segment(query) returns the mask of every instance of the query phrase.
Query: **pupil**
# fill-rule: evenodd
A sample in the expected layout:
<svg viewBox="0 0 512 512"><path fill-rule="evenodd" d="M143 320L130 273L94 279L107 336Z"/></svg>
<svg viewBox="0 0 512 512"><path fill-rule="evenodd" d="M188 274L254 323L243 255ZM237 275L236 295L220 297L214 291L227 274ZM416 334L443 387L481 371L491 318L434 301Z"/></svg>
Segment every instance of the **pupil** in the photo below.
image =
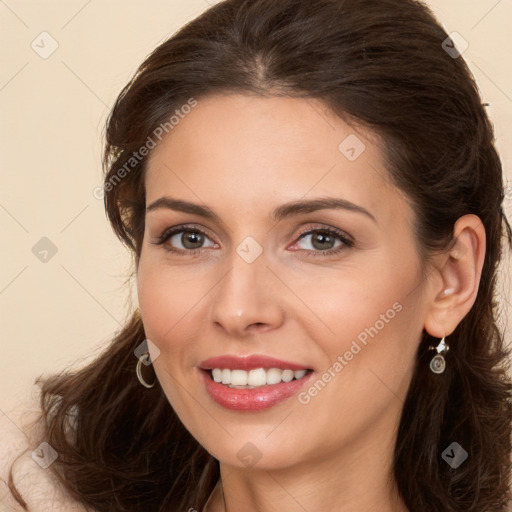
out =
<svg viewBox="0 0 512 512"><path fill-rule="evenodd" d="M204 236L199 233L187 231L183 233L182 238L182 242L184 246L188 249L193 249L198 248L202 245Z"/></svg>
<svg viewBox="0 0 512 512"><path fill-rule="evenodd" d="M333 237L331 235L327 234L318 233L317 235L313 237L313 245L314 245L316 249L328 249L332 248L332 245L334 241Z"/></svg>

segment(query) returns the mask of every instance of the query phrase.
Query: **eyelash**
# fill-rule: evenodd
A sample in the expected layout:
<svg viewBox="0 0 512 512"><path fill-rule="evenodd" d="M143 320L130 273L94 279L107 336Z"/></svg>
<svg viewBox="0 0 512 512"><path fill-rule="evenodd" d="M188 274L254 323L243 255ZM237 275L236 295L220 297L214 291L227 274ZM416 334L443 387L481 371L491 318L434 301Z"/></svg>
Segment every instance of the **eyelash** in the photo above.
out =
<svg viewBox="0 0 512 512"><path fill-rule="evenodd" d="M335 255L345 250L354 246L354 241L347 236L344 232L335 228L318 228L314 229L309 229L300 233L296 240L297 242L308 235L318 233L330 235L339 239L343 243L338 248L323 251L299 249L299 251L305 251L309 254L315 257L319 256L323 257ZM165 230L157 239L153 244L158 246L163 245L173 236L184 231L188 231L201 234L210 239L204 231L194 226L186 225L181 225L176 227ZM192 256L197 255L205 248L200 248L184 250L171 247L165 247L165 250L172 253Z"/></svg>

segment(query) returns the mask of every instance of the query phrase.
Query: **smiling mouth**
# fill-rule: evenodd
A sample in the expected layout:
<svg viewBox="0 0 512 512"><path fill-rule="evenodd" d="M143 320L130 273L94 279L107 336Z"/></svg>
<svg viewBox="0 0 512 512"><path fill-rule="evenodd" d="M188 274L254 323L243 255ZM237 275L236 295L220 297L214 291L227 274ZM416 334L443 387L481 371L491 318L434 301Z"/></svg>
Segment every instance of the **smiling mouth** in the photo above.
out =
<svg viewBox="0 0 512 512"><path fill-rule="evenodd" d="M291 382L292 381L301 379L313 371L310 369L304 369L298 370L275 368L258 368L246 371L241 369L215 368L207 370L212 380L227 387L235 389L253 389L265 386Z"/></svg>

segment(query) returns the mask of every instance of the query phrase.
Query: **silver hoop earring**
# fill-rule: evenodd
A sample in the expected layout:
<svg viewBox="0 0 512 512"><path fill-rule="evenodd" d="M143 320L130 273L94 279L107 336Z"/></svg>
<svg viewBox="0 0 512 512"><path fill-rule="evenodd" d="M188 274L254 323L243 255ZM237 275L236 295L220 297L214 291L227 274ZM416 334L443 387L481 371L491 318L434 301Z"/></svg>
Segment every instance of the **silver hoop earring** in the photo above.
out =
<svg viewBox="0 0 512 512"><path fill-rule="evenodd" d="M148 384L143 377L142 374L141 368L144 361L146 361L144 362L150 361L150 356L149 352L144 352L138 359L136 367L136 374L139 381L143 386L149 389L155 386L156 380L151 384Z"/></svg>
<svg viewBox="0 0 512 512"><path fill-rule="evenodd" d="M431 371L436 374L440 374L444 372L446 368L445 356L449 349L448 345L445 341L445 336L440 341L436 348L431 345L428 350L434 350L438 352L432 359L429 366Z"/></svg>

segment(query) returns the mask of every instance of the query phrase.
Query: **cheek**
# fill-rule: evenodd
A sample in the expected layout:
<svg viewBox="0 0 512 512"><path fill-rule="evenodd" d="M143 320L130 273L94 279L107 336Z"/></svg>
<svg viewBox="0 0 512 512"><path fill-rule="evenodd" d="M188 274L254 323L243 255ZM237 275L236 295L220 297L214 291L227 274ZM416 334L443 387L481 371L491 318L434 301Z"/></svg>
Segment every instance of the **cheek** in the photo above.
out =
<svg viewBox="0 0 512 512"><path fill-rule="evenodd" d="M412 333L414 319L401 302L396 300L397 295L393 294L369 297L364 294L350 293L346 295L334 297L329 301L324 302L325 306L320 315L326 328L310 330L311 339L315 340L327 357L325 361L328 368L338 361L346 370L350 368L352 373L360 372L360 376L371 368L389 370L391 374L397 371L399 366L404 370L410 360L413 339L407 339Z"/></svg>
<svg viewBox="0 0 512 512"><path fill-rule="evenodd" d="M191 377L186 371L191 371L192 365L189 359L193 353L190 349L192 336L190 320L190 315L198 301L199 292L189 278L187 283L179 269L171 270L159 263L141 259L137 275L137 290L138 300L146 337L154 343L160 351L159 357L154 361L154 370L165 394L179 417L187 417L188 412L186 396L182 395L183 386L176 383L184 383Z"/></svg>
<svg viewBox="0 0 512 512"><path fill-rule="evenodd" d="M393 272L392 266L383 263L372 268L343 269L328 276L316 275L294 276L294 291L302 300L305 307L309 310L308 317L316 319L317 335L321 335L324 339L331 339L334 344L342 340L358 338L362 343L369 337L392 330L402 324L405 306L415 299L411 292L418 281L418 274L414 268L404 269L399 272Z"/></svg>
<svg viewBox="0 0 512 512"><path fill-rule="evenodd" d="M172 318L170 318L168 312L172 310L175 305L174 302L178 302L176 296L161 278L161 274L156 267L145 263L141 260L137 277L137 292L139 305L147 338L153 340L160 340L162 333L172 327Z"/></svg>
<svg viewBox="0 0 512 512"><path fill-rule="evenodd" d="M172 269L161 262L141 259L137 276L137 292L139 305L147 337L162 341L173 338L176 330L180 330L187 325L188 316L201 301L207 291L207 283L197 279L186 270L179 268Z"/></svg>
<svg viewBox="0 0 512 512"><path fill-rule="evenodd" d="M418 323L415 309L394 300L396 296L392 293L386 297L381 294L372 299L363 295L352 295L351 299L341 298L326 311L324 319L335 334L328 332L320 336L318 330L310 332L311 338L322 351L324 364L319 370L315 379L306 386L298 396L300 412L310 418L310 432L323 432L326 424L339 424L340 429L321 442L332 447L344 442L348 443L373 425L386 425L390 428L405 400L415 364L415 351L421 335L421 328Z"/></svg>
<svg viewBox="0 0 512 512"><path fill-rule="evenodd" d="M340 272L336 279L310 280L295 280L297 295L307 298L306 305L310 311L307 316L311 321L303 320L302 326L308 330L308 336L322 351L323 371L330 369L330 374L341 375L333 386L358 390L362 398L371 400L376 387L386 394L386 385L402 394L404 384L410 376L415 362L415 355L423 328L422 317L424 313L418 284L421 280L420 266L413 263L414 255L407 262L386 258L378 265L366 266L364 270Z"/></svg>

